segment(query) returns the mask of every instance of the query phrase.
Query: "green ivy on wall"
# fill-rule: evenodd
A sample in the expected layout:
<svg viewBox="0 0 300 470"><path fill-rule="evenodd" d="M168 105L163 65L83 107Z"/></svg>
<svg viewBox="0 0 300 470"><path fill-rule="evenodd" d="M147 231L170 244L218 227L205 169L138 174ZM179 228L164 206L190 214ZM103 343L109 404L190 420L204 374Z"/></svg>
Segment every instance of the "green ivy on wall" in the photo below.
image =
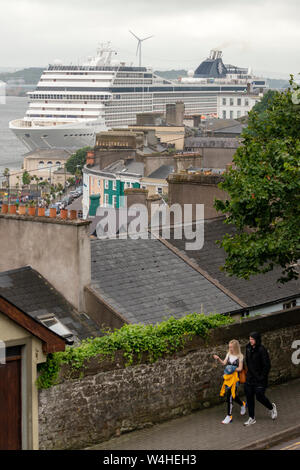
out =
<svg viewBox="0 0 300 470"><path fill-rule="evenodd" d="M125 325L121 328L105 334L101 337L91 338L82 341L79 347L73 347L67 346L65 351L49 354L47 358L47 362L41 365L39 370L40 374L37 380L37 384L38 388L49 388L57 383L58 376L60 369L63 364L68 364L72 369L79 370L83 368L86 361L95 356L99 356L99 360L109 357L113 359L116 351L123 351L123 355L126 360L126 366L131 365L136 357L140 362L143 353L147 353L148 358L150 362L155 362L161 357L166 354L171 354L183 348L186 340L194 336L198 336L204 338L208 336L210 330L225 325L235 322L231 317L219 314L204 315L204 314L193 313L178 319L171 317L167 320L153 325L135 324Z"/></svg>

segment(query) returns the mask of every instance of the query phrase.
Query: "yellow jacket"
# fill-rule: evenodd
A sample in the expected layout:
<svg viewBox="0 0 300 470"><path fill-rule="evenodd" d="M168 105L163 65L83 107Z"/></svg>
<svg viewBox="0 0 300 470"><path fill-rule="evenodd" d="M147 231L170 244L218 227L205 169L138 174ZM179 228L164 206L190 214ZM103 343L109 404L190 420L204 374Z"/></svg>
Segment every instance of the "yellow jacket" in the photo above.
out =
<svg viewBox="0 0 300 470"><path fill-rule="evenodd" d="M223 383L220 393L220 396L223 396L225 393L225 386L227 385L231 390L232 397L235 398L236 393L236 385L239 380L238 372L236 371L235 371L231 374L227 374L223 375L224 380Z"/></svg>

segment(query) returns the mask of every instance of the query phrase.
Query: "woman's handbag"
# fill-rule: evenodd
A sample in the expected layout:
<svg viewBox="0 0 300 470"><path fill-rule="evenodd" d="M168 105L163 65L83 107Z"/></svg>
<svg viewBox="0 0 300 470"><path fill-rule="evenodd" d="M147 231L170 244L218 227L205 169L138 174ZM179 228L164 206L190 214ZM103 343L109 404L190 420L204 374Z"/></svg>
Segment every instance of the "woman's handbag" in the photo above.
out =
<svg viewBox="0 0 300 470"><path fill-rule="evenodd" d="M239 373L239 380L240 384L244 384L246 381L247 368L245 366Z"/></svg>

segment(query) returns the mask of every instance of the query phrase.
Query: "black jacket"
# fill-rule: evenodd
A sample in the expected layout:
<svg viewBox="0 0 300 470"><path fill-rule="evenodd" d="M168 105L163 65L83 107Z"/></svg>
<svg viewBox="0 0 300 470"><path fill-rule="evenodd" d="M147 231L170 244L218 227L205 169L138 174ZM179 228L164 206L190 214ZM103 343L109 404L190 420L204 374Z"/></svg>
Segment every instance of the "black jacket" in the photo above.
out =
<svg viewBox="0 0 300 470"><path fill-rule="evenodd" d="M256 344L253 348L250 343L246 347L246 362L248 370L246 380L247 383L253 385L267 387L268 385L268 376L271 366L269 355L265 347L261 345L261 341L260 334L255 332L249 335L256 340Z"/></svg>

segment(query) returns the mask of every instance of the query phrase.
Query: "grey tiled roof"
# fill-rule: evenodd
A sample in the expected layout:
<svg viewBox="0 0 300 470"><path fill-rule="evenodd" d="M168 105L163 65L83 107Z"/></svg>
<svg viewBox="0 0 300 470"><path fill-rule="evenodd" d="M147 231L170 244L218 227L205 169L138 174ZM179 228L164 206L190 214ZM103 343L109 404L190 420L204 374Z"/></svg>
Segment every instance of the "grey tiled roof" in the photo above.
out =
<svg viewBox="0 0 300 470"><path fill-rule="evenodd" d="M70 330L77 339L81 340L88 337L101 335L98 328L91 319L78 313L54 287L50 284L36 271L29 267L24 267L0 273L0 294L12 303L34 318L38 320L37 317L44 314L53 313L58 320Z"/></svg>
<svg viewBox="0 0 300 470"><path fill-rule="evenodd" d="M92 264L92 286L104 300L118 311L131 323L155 323L171 316L180 317L188 313L197 312L211 313L215 312L224 313L238 309L241 307L222 291L186 263L158 240L154 239L140 240L124 239L126 240L115 239L111 240L91 240Z"/></svg>
<svg viewBox="0 0 300 470"><path fill-rule="evenodd" d="M224 263L226 258L226 253L215 242L222 239L225 233L235 234L235 227L224 223L223 218L218 219L205 221L204 234L204 245L202 249L197 251L185 251L184 246L185 240L169 240L173 245L180 250L187 256L193 259L197 264L201 268L218 281L231 292L237 296L249 306L254 306L269 302L273 302L283 298L295 295L300 294L300 280L281 284L276 282L281 274L281 268L277 267L272 271L265 274L260 274L256 276L252 276L249 280L240 279L234 276L230 276L219 269Z"/></svg>
<svg viewBox="0 0 300 470"><path fill-rule="evenodd" d="M149 173L148 178L166 179L169 174L174 172L174 166L170 165L161 165L161 166L150 174Z"/></svg>

